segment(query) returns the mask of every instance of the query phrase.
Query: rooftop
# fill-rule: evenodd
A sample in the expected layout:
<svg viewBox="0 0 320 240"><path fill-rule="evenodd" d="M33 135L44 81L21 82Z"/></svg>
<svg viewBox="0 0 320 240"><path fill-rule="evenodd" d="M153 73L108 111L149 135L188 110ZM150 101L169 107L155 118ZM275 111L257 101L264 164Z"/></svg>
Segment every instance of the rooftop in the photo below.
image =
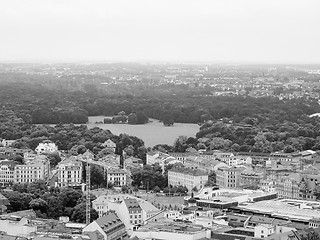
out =
<svg viewBox="0 0 320 240"><path fill-rule="evenodd" d="M124 201L129 211L130 210L141 210L141 208L137 200L135 199L124 199Z"/></svg>
<svg viewBox="0 0 320 240"><path fill-rule="evenodd" d="M170 168L169 172L173 172L180 173L188 175L199 176L208 176L208 173L205 172L197 169L192 169L180 167L176 167L171 169Z"/></svg>
<svg viewBox="0 0 320 240"><path fill-rule="evenodd" d="M117 225L121 224L122 222L118 216L114 213L113 212L109 212L108 214L104 216L99 218L95 221L104 231Z"/></svg>
<svg viewBox="0 0 320 240"><path fill-rule="evenodd" d="M149 232L153 231L160 232L170 232L188 234L196 234L205 230L201 225L197 225L189 223L181 222L174 222L168 221L162 220L164 221L151 222L141 227L136 231L141 232Z"/></svg>

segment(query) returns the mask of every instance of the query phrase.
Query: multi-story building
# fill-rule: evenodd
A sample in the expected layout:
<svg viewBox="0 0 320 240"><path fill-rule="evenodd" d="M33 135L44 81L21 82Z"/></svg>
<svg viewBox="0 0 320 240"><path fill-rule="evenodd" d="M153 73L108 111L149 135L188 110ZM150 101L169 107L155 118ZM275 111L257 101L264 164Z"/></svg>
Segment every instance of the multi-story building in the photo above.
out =
<svg viewBox="0 0 320 240"><path fill-rule="evenodd" d="M175 167L177 168L173 168L168 171L168 185L174 186L178 186L181 185L187 187L188 191L190 191L194 188L200 189L207 183L208 179L208 173L197 169L192 169L181 167Z"/></svg>
<svg viewBox="0 0 320 240"><path fill-rule="evenodd" d="M57 167L57 186L61 187L78 186L81 184L82 176L82 162L78 161L76 157L72 156L68 158L59 163Z"/></svg>
<svg viewBox="0 0 320 240"><path fill-rule="evenodd" d="M49 176L50 170L50 162L47 157L43 155L40 155L35 158L31 160L27 160L25 165L16 165L14 171L14 182L17 183L30 183L39 180L47 180L45 179Z"/></svg>
<svg viewBox="0 0 320 240"><path fill-rule="evenodd" d="M97 231L103 235L104 239L109 240L119 240L128 239L128 236L124 224L117 215L113 212L110 212L104 216L99 218L88 225L83 229L83 233L93 232Z"/></svg>
<svg viewBox="0 0 320 240"><path fill-rule="evenodd" d="M299 191L300 193L299 181L298 183L295 179L287 178L280 178L276 183L276 192L278 193L278 197L280 198L299 199Z"/></svg>
<svg viewBox="0 0 320 240"><path fill-rule="evenodd" d="M125 199L121 204L121 209L123 209L123 211L128 213L129 219L128 219L131 225L141 225L143 224L142 209L136 199Z"/></svg>
<svg viewBox="0 0 320 240"><path fill-rule="evenodd" d="M244 168L226 167L220 167L216 172L216 182L219 187L228 188L239 188L240 186L240 175Z"/></svg>
<svg viewBox="0 0 320 240"><path fill-rule="evenodd" d="M57 152L58 151L58 147L52 142L48 140L49 141L42 142L44 143L38 143L40 144L36 147L35 151L39 154L50 153Z"/></svg>
<svg viewBox="0 0 320 240"><path fill-rule="evenodd" d="M120 187L126 185L127 181L126 179L127 175L125 171L121 169L112 168L107 170L107 179L108 183L114 183L112 184L116 187Z"/></svg>
<svg viewBox="0 0 320 240"><path fill-rule="evenodd" d="M4 161L0 161L0 185L3 186L11 185L14 181L14 169L17 164L17 162L9 160L2 160Z"/></svg>
<svg viewBox="0 0 320 240"><path fill-rule="evenodd" d="M130 224L130 217L124 213L120 213L123 212L123 211L121 203L125 200L128 199L136 199L139 205L142 210L142 222L144 223L155 216L160 216L161 215L161 211L149 202L145 200L126 194L107 194L109 195L104 195L100 196L92 202L92 207L98 212L99 216L99 217L104 216L109 210L114 211L120 214L121 218L127 224Z"/></svg>
<svg viewBox="0 0 320 240"><path fill-rule="evenodd" d="M261 172L255 171L251 168L248 168L244 170L240 173L240 187L247 186L257 186L257 188L260 184L260 182L263 178L264 174Z"/></svg>

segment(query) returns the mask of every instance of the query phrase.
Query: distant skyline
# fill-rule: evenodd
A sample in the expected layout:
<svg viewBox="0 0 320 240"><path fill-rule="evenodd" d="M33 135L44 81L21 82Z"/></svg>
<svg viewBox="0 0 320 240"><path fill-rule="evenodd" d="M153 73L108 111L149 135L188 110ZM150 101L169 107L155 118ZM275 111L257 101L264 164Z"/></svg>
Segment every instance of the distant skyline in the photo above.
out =
<svg viewBox="0 0 320 240"><path fill-rule="evenodd" d="M319 29L320 17L319 11L320 5L320 0L0 0L0 62L156 62L247 63L320 64L320 33Z"/></svg>

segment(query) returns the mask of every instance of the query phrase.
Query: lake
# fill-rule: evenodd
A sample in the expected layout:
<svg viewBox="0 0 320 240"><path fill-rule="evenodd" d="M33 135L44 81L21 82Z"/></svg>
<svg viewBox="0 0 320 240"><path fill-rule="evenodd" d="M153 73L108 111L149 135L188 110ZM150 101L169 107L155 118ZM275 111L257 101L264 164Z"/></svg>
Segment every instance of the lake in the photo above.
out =
<svg viewBox="0 0 320 240"><path fill-rule="evenodd" d="M199 131L199 125L195 124L176 123L172 126L168 127L164 126L162 123L155 119L150 119L151 123L140 125L118 124L95 124L98 120L103 122L104 116L92 116L94 117L89 117L88 128L98 127L104 129L110 130L113 134L118 135L124 133L134 136L138 137L144 141L146 147L152 147L158 144L164 144L173 145L176 138L183 135L190 137L195 137L197 132Z"/></svg>

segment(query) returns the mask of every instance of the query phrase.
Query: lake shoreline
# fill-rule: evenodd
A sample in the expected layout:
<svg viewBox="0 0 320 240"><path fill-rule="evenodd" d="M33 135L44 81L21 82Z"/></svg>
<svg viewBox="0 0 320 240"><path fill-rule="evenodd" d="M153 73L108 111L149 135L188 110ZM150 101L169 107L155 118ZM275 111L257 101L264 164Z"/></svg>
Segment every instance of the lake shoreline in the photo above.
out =
<svg viewBox="0 0 320 240"><path fill-rule="evenodd" d="M146 147L152 147L158 144L164 144L173 145L176 138L183 135L189 137L195 137L200 128L198 124L186 123L176 123L172 126L164 126L163 123L156 119L149 119L150 121L145 124L135 124L119 123L113 124L95 123L98 122L103 122L103 119L111 116L89 116L88 124L81 124L86 126L89 128L99 127L105 130L110 130L113 134L118 135L122 133L128 134L132 136L136 136L144 141Z"/></svg>

